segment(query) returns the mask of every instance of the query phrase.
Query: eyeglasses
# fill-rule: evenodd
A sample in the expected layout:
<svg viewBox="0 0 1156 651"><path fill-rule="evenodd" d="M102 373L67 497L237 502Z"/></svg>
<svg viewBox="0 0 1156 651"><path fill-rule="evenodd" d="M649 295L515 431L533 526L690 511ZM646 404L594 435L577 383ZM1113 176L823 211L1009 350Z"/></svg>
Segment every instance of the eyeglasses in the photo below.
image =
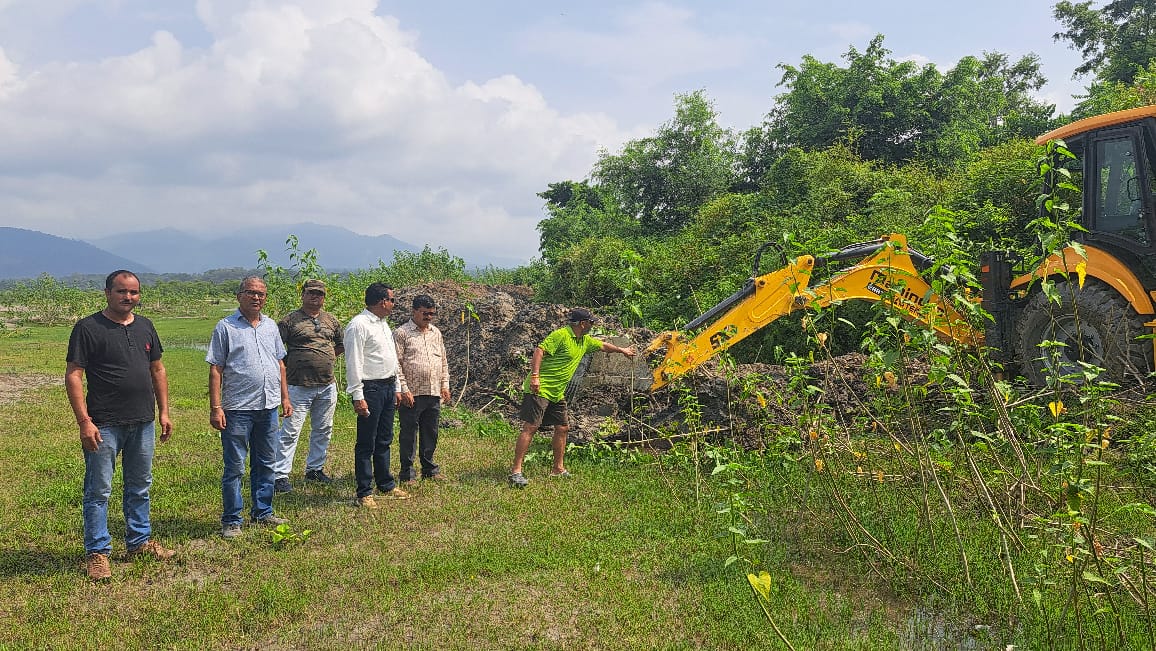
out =
<svg viewBox="0 0 1156 651"><path fill-rule="evenodd" d="M239 294L255 298L262 299L266 297L266 292L255 290L242 290Z"/></svg>
<svg viewBox="0 0 1156 651"><path fill-rule="evenodd" d="M314 332L316 333L320 333L321 329L321 327L318 318L314 317L310 319L313 322L314 326Z"/></svg>
<svg viewBox="0 0 1156 651"><path fill-rule="evenodd" d="M326 292L322 290L318 289L309 289L304 292L308 295L315 296L322 296L322 297L326 296Z"/></svg>
<svg viewBox="0 0 1156 651"><path fill-rule="evenodd" d="M383 302L387 302L394 303L396 298L392 297L387 297L382 299Z"/></svg>

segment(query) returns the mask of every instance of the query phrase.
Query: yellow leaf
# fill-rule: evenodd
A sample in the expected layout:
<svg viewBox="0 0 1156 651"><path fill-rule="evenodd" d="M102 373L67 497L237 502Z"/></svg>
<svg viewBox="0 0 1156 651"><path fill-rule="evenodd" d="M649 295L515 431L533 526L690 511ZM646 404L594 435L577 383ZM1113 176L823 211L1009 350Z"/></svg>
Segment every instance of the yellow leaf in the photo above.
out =
<svg viewBox="0 0 1156 651"><path fill-rule="evenodd" d="M857 471L856 469L857 474L863 474L863 470L861 466L857 466Z"/></svg>
<svg viewBox="0 0 1156 651"><path fill-rule="evenodd" d="M757 576L751 572L747 574L748 581L759 596L768 601L770 600L771 578L768 572L763 571Z"/></svg>
<svg viewBox="0 0 1156 651"><path fill-rule="evenodd" d="M876 470L875 472L875 476L876 480L878 483L882 483L884 478L884 474L882 470Z"/></svg>
<svg viewBox="0 0 1156 651"><path fill-rule="evenodd" d="M809 431L809 437L811 441L817 440L818 436L818 431L813 429Z"/></svg>
<svg viewBox="0 0 1156 651"><path fill-rule="evenodd" d="M824 463L822 459L815 459L815 467L817 472L822 472L824 467Z"/></svg>
<svg viewBox="0 0 1156 651"><path fill-rule="evenodd" d="M895 374L890 371L885 371L883 376L888 385L892 389L897 389L897 379Z"/></svg>
<svg viewBox="0 0 1156 651"><path fill-rule="evenodd" d="M761 408L765 408L767 404L766 400L761 393L756 393L756 398Z"/></svg>
<svg viewBox="0 0 1156 651"><path fill-rule="evenodd" d="M893 446L896 451L899 452L901 451L901 447L898 442L893 442Z"/></svg>
<svg viewBox="0 0 1156 651"><path fill-rule="evenodd" d="M1049 410L1054 418L1058 418L1060 414L1064 413L1065 410L1062 401L1056 401L1052 402L1049 402L1048 405Z"/></svg>
<svg viewBox="0 0 1156 651"><path fill-rule="evenodd" d="M1070 554L1069 553L1066 557L1066 558L1069 563L1074 563L1075 559L1074 555Z"/></svg>
<svg viewBox="0 0 1156 651"><path fill-rule="evenodd" d="M816 334L816 338L818 339L820 346L825 345L827 338L827 334L821 332Z"/></svg>
<svg viewBox="0 0 1156 651"><path fill-rule="evenodd" d="M1086 260L1084 261L1080 261L1076 266L1076 270L1078 278L1078 284L1079 288L1083 289L1087 270L1087 264Z"/></svg>

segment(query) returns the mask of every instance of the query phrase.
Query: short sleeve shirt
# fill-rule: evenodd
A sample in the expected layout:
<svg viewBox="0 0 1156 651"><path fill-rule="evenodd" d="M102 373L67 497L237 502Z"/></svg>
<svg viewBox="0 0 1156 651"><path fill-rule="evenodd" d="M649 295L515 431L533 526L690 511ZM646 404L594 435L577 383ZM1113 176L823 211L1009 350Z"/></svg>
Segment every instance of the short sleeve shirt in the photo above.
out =
<svg viewBox="0 0 1156 651"><path fill-rule="evenodd" d="M449 375L448 362L441 332L437 327L431 324L424 332L411 319L394 331L394 340L400 366L403 370L401 391L420 396L439 396L442 390L449 390Z"/></svg>
<svg viewBox="0 0 1156 651"><path fill-rule="evenodd" d="M263 315L255 328L238 309L234 314L220 320L214 329L206 358L207 362L222 369L222 407L226 410L262 410L274 408L280 405L280 361L286 354L276 323L270 318Z"/></svg>
<svg viewBox="0 0 1156 651"><path fill-rule="evenodd" d="M155 418L155 398L150 364L161 359L162 347L154 326L149 319L138 315L127 325L118 324L99 312L82 319L74 326L70 336L66 360L84 369L87 386L86 402L89 415L97 425L120 425L152 422Z"/></svg>
<svg viewBox="0 0 1156 651"><path fill-rule="evenodd" d="M589 352L601 350L603 345L601 341L587 334L580 338L575 337L571 327L567 326L551 332L538 346L545 352L539 371L540 395L553 402L558 402L564 399L566 388L582 359ZM523 391L529 392L529 376L524 383Z"/></svg>
<svg viewBox="0 0 1156 651"><path fill-rule="evenodd" d="M301 310L295 310L278 321L279 332L287 352L285 360L288 385L305 387L320 387L334 383L334 367L336 359L336 347L343 345L343 332L341 323L331 314L322 310L315 319Z"/></svg>

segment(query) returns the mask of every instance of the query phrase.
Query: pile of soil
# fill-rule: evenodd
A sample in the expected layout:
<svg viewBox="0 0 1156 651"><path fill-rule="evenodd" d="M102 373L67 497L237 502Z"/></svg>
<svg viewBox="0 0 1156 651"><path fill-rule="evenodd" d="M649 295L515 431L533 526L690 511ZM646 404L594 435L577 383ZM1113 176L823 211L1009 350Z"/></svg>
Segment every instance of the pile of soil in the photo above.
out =
<svg viewBox="0 0 1156 651"><path fill-rule="evenodd" d="M580 378L575 396L569 402L571 413L571 438L580 441L600 438L641 443L661 448L669 445L670 434L706 428L712 438L729 440L748 448L762 447L764 438L776 425L797 430L806 424L792 397L791 375L785 367L762 364L740 365L729 372L743 379L737 392L713 359L688 376L684 391L663 390L649 394L650 374L640 354L634 372L634 386L606 386L590 373ZM413 297L423 293L432 297L439 307L435 323L442 331L448 356L454 400L474 410L499 413L516 425L522 385L534 347L551 331L565 324L570 306L534 303L531 289L523 286L494 286L438 282L400 289L391 322L399 325L409 318ZM851 354L816 363L805 371L813 384L822 387L828 416L852 424L869 392L864 372L865 355ZM625 328L611 315L595 312L600 317L595 336L628 338L640 353L656 334L644 328ZM926 380L925 369L913 368L908 371L913 381ZM687 391L694 395L693 407L687 408Z"/></svg>

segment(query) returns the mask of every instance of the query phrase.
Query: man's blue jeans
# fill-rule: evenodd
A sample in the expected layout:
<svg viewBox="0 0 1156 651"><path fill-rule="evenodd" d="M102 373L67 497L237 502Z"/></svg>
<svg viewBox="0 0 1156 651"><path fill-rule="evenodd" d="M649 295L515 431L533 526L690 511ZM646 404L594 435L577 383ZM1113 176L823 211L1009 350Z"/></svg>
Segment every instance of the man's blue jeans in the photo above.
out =
<svg viewBox="0 0 1156 651"><path fill-rule="evenodd" d="M251 517L257 520L273 514L272 503L274 479L275 440L278 429L277 408L261 410L225 410L226 425L221 434L223 458L222 498L223 506L221 521L223 525L241 525L243 502L241 488L246 456L251 454L250 467Z"/></svg>
<svg viewBox="0 0 1156 651"><path fill-rule="evenodd" d="M325 464L328 447L332 433L334 412L337 402L337 391L335 383L324 386L311 387L288 385L288 392L293 411L291 416L283 420L278 439L277 456L274 468L276 478L287 478L291 472L300 434L307 416L311 417L311 430L309 441L309 449L305 466L306 470L322 470Z"/></svg>
<svg viewBox="0 0 1156 651"><path fill-rule="evenodd" d="M85 451L85 476L83 486L84 545L86 553L110 554L111 540L107 524L108 505L118 452L122 457L123 492L122 507L126 524L125 541L128 548L133 549L147 542L151 535L149 491L152 479L152 462L155 444L154 422L124 425L106 425L97 427L103 440L95 452Z"/></svg>
<svg viewBox="0 0 1156 651"><path fill-rule="evenodd" d="M396 488L396 479L390 472L390 449L393 438L393 428L396 403L395 378L387 380L368 380L363 383L364 397L369 409L369 416L364 418L359 416L356 423L356 442L354 451L355 461L356 497L363 497L372 493L374 483L384 493Z"/></svg>

